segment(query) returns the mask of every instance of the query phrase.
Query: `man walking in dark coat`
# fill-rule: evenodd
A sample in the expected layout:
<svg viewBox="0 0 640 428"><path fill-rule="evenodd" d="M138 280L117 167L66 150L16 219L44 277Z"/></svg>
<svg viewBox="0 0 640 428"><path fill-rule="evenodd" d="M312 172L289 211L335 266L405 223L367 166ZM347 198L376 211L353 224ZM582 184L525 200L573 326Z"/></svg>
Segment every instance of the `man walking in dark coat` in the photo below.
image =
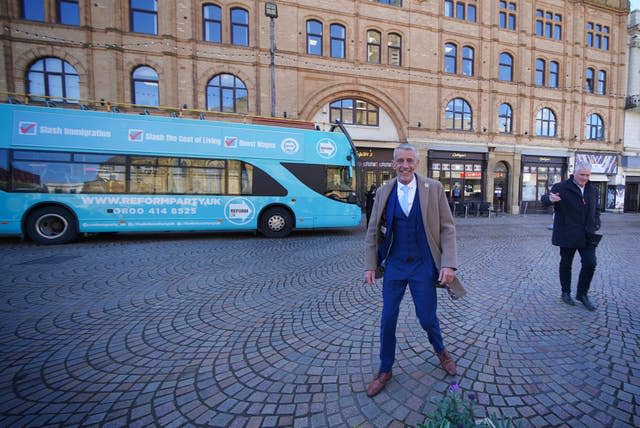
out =
<svg viewBox="0 0 640 428"><path fill-rule="evenodd" d="M597 189L589 180L591 172L591 165L584 162L577 162L573 174L570 178L554 185L548 195L543 195L541 199L545 206L554 205L554 220L552 238L552 244L560 247L560 260L559 273L562 290L561 298L565 304L576 305L571 296L571 272L573 260L576 250L581 254L581 268L578 281L576 297L589 311L596 311L596 306L589 300L588 293L596 266L596 248L597 242L594 241L595 232L600 228L600 213Z"/></svg>

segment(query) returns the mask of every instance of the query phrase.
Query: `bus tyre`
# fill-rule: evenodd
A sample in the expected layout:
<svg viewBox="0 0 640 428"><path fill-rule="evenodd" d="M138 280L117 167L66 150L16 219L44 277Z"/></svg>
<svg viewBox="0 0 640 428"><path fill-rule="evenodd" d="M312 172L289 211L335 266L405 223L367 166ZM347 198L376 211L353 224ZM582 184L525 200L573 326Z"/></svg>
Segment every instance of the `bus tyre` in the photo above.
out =
<svg viewBox="0 0 640 428"><path fill-rule="evenodd" d="M63 244L75 240L78 234L76 222L72 214L65 208L54 206L49 206L36 209L29 216L27 220L26 230L30 239L40 244Z"/></svg>
<svg viewBox="0 0 640 428"><path fill-rule="evenodd" d="M293 228L293 219L290 213L284 208L275 207L267 210L260 216L260 230L263 234L265 236L269 238L279 238L287 236Z"/></svg>

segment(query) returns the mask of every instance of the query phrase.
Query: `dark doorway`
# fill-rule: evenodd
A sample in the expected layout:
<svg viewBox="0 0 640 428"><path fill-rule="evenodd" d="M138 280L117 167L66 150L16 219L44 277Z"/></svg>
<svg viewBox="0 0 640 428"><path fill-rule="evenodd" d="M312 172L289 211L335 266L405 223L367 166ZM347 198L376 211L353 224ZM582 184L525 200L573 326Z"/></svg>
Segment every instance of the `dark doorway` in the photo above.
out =
<svg viewBox="0 0 640 428"><path fill-rule="evenodd" d="M640 191L640 187L639 183L631 183L627 182L625 188L624 212L636 212L640 211L639 202L640 197L639 193Z"/></svg>
<svg viewBox="0 0 640 428"><path fill-rule="evenodd" d="M504 162L498 162L494 169L494 184L492 204L496 212L504 212L508 204L508 192L509 172L507 164Z"/></svg>

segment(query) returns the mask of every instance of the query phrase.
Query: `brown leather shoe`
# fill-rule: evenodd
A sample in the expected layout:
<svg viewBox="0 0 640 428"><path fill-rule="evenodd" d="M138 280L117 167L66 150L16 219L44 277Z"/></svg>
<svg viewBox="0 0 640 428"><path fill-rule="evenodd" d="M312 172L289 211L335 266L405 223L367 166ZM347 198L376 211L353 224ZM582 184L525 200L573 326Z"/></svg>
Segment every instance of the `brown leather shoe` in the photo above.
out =
<svg viewBox="0 0 640 428"><path fill-rule="evenodd" d="M372 397L376 395L382 391L386 385L386 384L392 377L391 371L384 373L379 373L378 376L373 379L369 384L367 388L367 396Z"/></svg>
<svg viewBox="0 0 640 428"><path fill-rule="evenodd" d="M456 375L456 365L448 351L444 349L444 351L438 354L437 355L444 370L451 376Z"/></svg>

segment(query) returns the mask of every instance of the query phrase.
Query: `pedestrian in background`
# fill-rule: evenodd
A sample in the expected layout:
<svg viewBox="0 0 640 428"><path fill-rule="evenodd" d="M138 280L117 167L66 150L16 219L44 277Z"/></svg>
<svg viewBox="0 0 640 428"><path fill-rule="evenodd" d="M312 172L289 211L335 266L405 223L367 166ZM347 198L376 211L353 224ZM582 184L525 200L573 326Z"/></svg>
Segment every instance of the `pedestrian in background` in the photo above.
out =
<svg viewBox="0 0 640 428"><path fill-rule="evenodd" d="M567 180L554 184L549 194L542 196L541 201L547 207L553 204L554 212L552 239L552 244L560 248L560 258L559 273L561 288L561 298L564 303L575 306L575 302L571 296L572 263L576 250L581 254L581 268L577 286L576 297L589 311L596 311L596 306L589 300L588 293L596 267L596 232L600 227L600 212L597 189L589 180L592 168L589 163L578 161L575 166L573 175Z"/></svg>
<svg viewBox="0 0 640 428"><path fill-rule="evenodd" d="M366 191L365 198L365 206L366 216L367 226L369 223L370 217L373 206L374 201L376 192L376 185L372 184L367 192Z"/></svg>
<svg viewBox="0 0 640 428"><path fill-rule="evenodd" d="M382 290L383 305L380 330L380 364L378 372L367 388L367 395L371 397L379 393L391 379L396 347L396 329L400 305L408 284L421 327L425 330L444 370L450 375L456 375L456 364L444 345L439 323L436 313L437 305L436 281L461 287L456 278L457 259L456 248L456 231L453 219L443 187L440 182L414 173L419 164L416 147L409 144L400 144L393 152L393 167L397 176L377 190L365 241L365 284L376 284L376 271L384 265L384 276Z"/></svg>

